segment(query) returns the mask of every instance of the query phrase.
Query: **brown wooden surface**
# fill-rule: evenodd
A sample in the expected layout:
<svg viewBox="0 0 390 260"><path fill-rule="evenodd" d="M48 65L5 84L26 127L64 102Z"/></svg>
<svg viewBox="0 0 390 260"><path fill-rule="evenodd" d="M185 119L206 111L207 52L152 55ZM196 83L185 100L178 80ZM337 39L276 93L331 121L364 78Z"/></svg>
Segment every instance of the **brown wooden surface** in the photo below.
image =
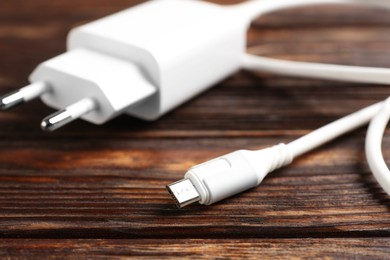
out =
<svg viewBox="0 0 390 260"><path fill-rule="evenodd" d="M305 258L321 257L386 259L390 252L390 200L371 176L364 157L364 128L299 159L290 167L276 172L265 179L261 186L210 207L195 205L182 210L177 210L164 188L166 184L181 178L188 167L236 149L263 147L292 140L324 124L388 96L390 86L362 85L282 77L248 72L240 72L156 122L150 123L124 116L100 127L79 121L53 134L43 133L39 128L40 119L53 111L37 101L0 115L0 257L28 258L123 257L198 257L228 258L232 257ZM390 17L386 12L331 6L299 9L267 16L255 22L247 37L253 52L268 56L288 59L390 67ZM66 34L70 28L125 8L142 1L115 0L50 1L46 0L23 1L1 0L0 5L0 92L7 92L27 84L27 76L38 63L64 51ZM390 158L390 135L384 138L384 155ZM231 3L235 1L217 1L221 3Z"/></svg>

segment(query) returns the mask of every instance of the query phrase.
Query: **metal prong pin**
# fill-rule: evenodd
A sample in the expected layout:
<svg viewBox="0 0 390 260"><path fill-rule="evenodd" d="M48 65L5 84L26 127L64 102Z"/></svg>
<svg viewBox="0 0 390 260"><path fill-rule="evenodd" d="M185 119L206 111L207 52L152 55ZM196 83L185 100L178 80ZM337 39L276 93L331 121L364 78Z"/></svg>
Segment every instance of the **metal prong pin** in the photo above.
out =
<svg viewBox="0 0 390 260"><path fill-rule="evenodd" d="M7 94L1 97L0 98L0 110L7 110L36 98L40 96L49 90L49 89L48 85L44 82L37 82L29 85L25 87Z"/></svg>
<svg viewBox="0 0 390 260"><path fill-rule="evenodd" d="M41 124L41 128L46 131L53 131L58 129L64 126L86 114L96 109L96 104L94 100L90 98L85 98L70 106L47 117L43 119Z"/></svg>

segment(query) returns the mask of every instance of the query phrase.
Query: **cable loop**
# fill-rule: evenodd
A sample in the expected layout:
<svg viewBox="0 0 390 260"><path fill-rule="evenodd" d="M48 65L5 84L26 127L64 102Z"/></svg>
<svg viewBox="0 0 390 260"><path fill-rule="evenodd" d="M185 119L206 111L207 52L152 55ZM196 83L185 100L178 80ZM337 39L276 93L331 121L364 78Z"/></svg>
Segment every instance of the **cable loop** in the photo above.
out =
<svg viewBox="0 0 390 260"><path fill-rule="evenodd" d="M390 172L385 162L382 151L383 135L384 137L385 130L390 118L390 98L387 98L382 107L380 111L374 116L369 125L366 137L365 151L369 167L381 187L385 190L388 195L390 195Z"/></svg>

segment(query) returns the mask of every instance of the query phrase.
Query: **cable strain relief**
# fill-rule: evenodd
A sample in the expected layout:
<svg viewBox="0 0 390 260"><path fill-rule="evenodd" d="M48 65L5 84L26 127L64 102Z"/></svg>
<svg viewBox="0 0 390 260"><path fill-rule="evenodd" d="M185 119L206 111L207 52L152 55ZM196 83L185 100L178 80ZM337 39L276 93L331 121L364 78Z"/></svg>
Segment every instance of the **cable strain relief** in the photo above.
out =
<svg viewBox="0 0 390 260"><path fill-rule="evenodd" d="M271 146L272 153L273 151L273 156L272 163L270 167L270 172L280 168L287 165L291 164L294 158L292 153L287 145L283 143L280 144L272 147Z"/></svg>

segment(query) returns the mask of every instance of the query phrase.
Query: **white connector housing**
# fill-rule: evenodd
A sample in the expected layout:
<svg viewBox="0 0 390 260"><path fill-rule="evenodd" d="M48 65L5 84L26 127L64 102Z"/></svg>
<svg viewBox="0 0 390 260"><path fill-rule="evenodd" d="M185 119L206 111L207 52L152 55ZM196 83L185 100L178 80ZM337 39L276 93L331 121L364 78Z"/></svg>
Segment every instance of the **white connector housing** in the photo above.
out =
<svg viewBox="0 0 390 260"><path fill-rule="evenodd" d="M281 144L279 145L257 151L239 150L193 167L185 174L185 179L190 179L199 194L199 203L209 205L259 185L267 174L283 166L290 164L294 158L287 145Z"/></svg>

